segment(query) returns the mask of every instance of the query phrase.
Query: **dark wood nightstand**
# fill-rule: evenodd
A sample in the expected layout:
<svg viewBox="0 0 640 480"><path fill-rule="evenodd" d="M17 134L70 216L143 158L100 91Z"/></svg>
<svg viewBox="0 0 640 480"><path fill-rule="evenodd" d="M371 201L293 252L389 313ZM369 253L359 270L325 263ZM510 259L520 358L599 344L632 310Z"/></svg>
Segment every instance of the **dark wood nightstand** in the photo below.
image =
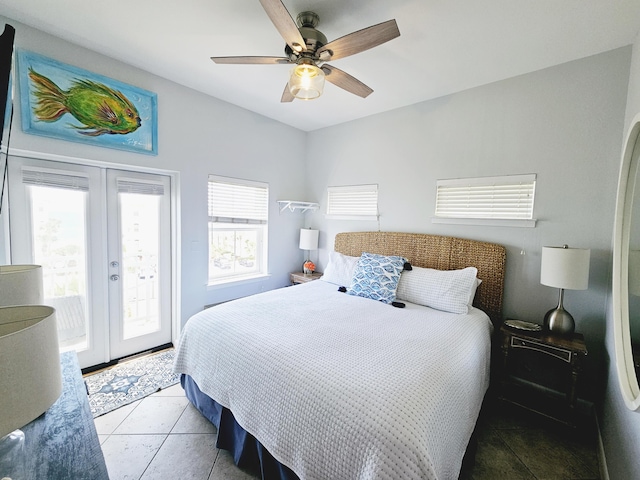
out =
<svg viewBox="0 0 640 480"><path fill-rule="evenodd" d="M308 282L313 281L319 279L323 274L319 272L315 272L310 274L305 274L302 272L294 272L290 274L290 280L292 284L299 284Z"/></svg>
<svg viewBox="0 0 640 480"><path fill-rule="evenodd" d="M503 361L500 389L500 398L528 409L572 426L576 424L577 385L587 351L583 335L578 333L566 336L561 336L545 331L536 332L517 329L503 324L500 330ZM541 356L540 360L548 362L549 366L546 370L560 373L559 384L565 392L565 401L563 406L554 410L542 405L543 400L539 399L537 404L534 395L527 394L518 396L510 394L509 387L514 384L512 379L515 370L517 375L517 364L521 359L518 354L530 351L532 356ZM530 383L537 383L535 379Z"/></svg>

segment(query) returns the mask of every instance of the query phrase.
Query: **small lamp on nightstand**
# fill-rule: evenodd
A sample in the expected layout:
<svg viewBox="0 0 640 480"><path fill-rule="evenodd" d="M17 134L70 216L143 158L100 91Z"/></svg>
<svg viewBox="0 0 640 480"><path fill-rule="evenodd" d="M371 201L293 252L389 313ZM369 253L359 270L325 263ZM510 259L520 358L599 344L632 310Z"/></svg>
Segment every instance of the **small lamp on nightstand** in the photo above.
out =
<svg viewBox="0 0 640 480"><path fill-rule="evenodd" d="M563 301L564 289L579 290L584 290L588 288L590 253L590 249L569 248L567 244L561 247L543 247L541 263L541 284L560 289L558 305L547 312L544 318L544 326L551 332L568 335L574 332L575 324L573 317L563 308Z"/></svg>
<svg viewBox="0 0 640 480"><path fill-rule="evenodd" d="M314 250L318 250L318 245L319 231L311 229L300 229L300 235L299 248L307 251ZM315 264L309 260L309 253L307 253L306 258L303 264L303 273L308 274L312 273L315 269ZM307 268L311 266L312 264L313 268Z"/></svg>

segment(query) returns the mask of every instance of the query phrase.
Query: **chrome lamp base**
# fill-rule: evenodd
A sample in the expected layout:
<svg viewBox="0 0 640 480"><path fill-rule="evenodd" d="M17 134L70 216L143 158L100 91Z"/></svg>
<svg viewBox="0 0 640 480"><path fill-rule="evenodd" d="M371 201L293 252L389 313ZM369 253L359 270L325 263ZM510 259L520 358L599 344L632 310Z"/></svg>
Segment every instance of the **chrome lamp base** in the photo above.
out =
<svg viewBox="0 0 640 480"><path fill-rule="evenodd" d="M547 330L554 333L562 335L571 335L575 329L575 322L571 314L564 309L563 304L563 297L564 289L560 289L559 302L557 307L548 311L545 315L544 320L544 325Z"/></svg>

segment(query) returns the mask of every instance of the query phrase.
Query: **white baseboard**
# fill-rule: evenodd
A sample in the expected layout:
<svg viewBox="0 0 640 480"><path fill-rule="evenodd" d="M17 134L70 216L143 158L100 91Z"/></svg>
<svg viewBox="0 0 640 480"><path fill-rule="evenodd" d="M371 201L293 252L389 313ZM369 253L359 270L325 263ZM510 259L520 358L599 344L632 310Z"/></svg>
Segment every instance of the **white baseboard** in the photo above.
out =
<svg viewBox="0 0 640 480"><path fill-rule="evenodd" d="M595 412L593 416L596 424L597 436L598 443L597 447L598 451L598 459L600 475L600 480L610 480L607 466L606 459L603 442L601 434L600 426L598 416Z"/></svg>

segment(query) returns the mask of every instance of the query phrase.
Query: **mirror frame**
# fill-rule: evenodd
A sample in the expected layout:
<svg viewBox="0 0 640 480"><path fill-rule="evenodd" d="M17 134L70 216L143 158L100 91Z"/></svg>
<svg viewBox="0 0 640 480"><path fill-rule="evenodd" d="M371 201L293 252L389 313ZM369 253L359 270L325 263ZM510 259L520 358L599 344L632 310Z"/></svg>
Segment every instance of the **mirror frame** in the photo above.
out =
<svg viewBox="0 0 640 480"><path fill-rule="evenodd" d="M636 181L640 182L637 177L640 160L640 114L637 114L631 123L624 145L620 170L614 226L613 249L612 295L615 361L620 387L626 406L631 410L637 410L640 406L640 388L635 371L633 358L629 317L628 265L633 196L636 189Z"/></svg>

